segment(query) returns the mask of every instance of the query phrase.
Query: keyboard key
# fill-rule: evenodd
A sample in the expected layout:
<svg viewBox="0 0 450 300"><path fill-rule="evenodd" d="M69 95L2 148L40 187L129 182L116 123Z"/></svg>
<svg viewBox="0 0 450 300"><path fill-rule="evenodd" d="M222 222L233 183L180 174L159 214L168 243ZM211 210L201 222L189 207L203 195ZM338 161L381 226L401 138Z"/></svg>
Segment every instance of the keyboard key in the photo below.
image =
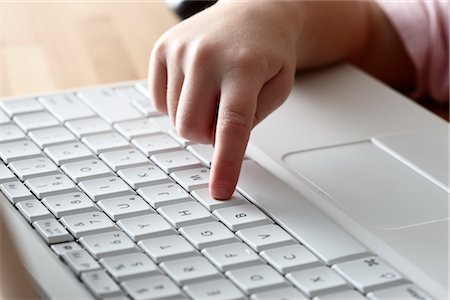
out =
<svg viewBox="0 0 450 300"><path fill-rule="evenodd" d="M52 115L47 112L38 112L32 113L27 114L19 115L13 118L13 120L23 131L27 132L31 130L36 129L50 127L59 125L59 121L52 116Z"/></svg>
<svg viewBox="0 0 450 300"><path fill-rule="evenodd" d="M150 95L148 86L148 82L147 81L143 81L135 84L135 88L141 93L148 99L151 101L149 98L150 98Z"/></svg>
<svg viewBox="0 0 450 300"><path fill-rule="evenodd" d="M79 183L83 181L90 180L113 175L113 173L110 168L109 168L101 161L97 159L88 159L90 160L85 160L77 162L69 163L65 164L61 166L61 170L68 175L71 179L77 183Z"/></svg>
<svg viewBox="0 0 450 300"><path fill-rule="evenodd" d="M355 290L346 290L348 291L343 291L331 294L321 295L314 298L314 300L336 300L334 299L340 300L338 299L345 300L364 300L368 299L366 298ZM399 298L390 298L392 300L397 299Z"/></svg>
<svg viewBox="0 0 450 300"><path fill-rule="evenodd" d="M160 114L154 107L149 99L142 100L138 100L136 99L131 102L132 105L136 108L143 114L148 117L150 117L160 115Z"/></svg>
<svg viewBox="0 0 450 300"><path fill-rule="evenodd" d="M0 163L0 183L3 183L12 181L16 181L17 179L16 177L4 164Z"/></svg>
<svg viewBox="0 0 450 300"><path fill-rule="evenodd" d="M405 280L400 273L395 270L379 258L374 256L368 257L352 261L341 263L333 266L333 269L340 274L360 291L364 293L378 289L389 287L401 283L405 283Z"/></svg>
<svg viewBox="0 0 450 300"><path fill-rule="evenodd" d="M235 243L212 247L202 250L202 254L206 256L217 268L223 272L233 269L251 266L260 264L264 264L263 260L251 249L243 243Z"/></svg>
<svg viewBox="0 0 450 300"><path fill-rule="evenodd" d="M157 214L146 214L146 215L130 218L123 219L118 221L117 223L134 241L138 241L144 239L164 236L173 234L177 234L176 230L163 218Z"/></svg>
<svg viewBox="0 0 450 300"><path fill-rule="evenodd" d="M83 190L92 200L97 201L102 199L118 197L132 194L134 193L127 184L117 177L106 177L104 178L97 179L81 182L79 185Z"/></svg>
<svg viewBox="0 0 450 300"><path fill-rule="evenodd" d="M191 297L194 299L202 299L221 300L225 299L230 300L242 300L246 299L246 298L239 289L227 280L223 279L218 279L214 280L209 280L205 282L190 284L184 287L184 291Z"/></svg>
<svg viewBox="0 0 450 300"><path fill-rule="evenodd" d="M266 261L281 273L283 274L312 267L320 266L322 264L315 255L314 255L302 245L292 245L284 247L262 251L260 254Z"/></svg>
<svg viewBox="0 0 450 300"><path fill-rule="evenodd" d="M12 182L7 182L0 185L0 189L9 201L15 204L21 201L30 199L34 199L34 197L27 187L26 187L19 181L10 181Z"/></svg>
<svg viewBox="0 0 450 300"><path fill-rule="evenodd" d="M174 140L166 134L156 134L152 135L138 138L132 140L132 143L142 152L149 157L155 154L171 151L177 150L181 149L180 145Z"/></svg>
<svg viewBox="0 0 450 300"><path fill-rule="evenodd" d="M382 300L405 299L429 300L433 299L432 297L416 286L412 284L402 285L403 286L394 287L377 291L371 292L367 294L367 298L374 300Z"/></svg>
<svg viewBox="0 0 450 300"><path fill-rule="evenodd" d="M158 128L165 132L167 132L172 129L175 129L168 115L166 114L160 114L160 115L152 117L151 120Z"/></svg>
<svg viewBox="0 0 450 300"><path fill-rule="evenodd" d="M43 198L42 203L58 218L65 216L75 214L79 214L92 211L98 211L98 208L91 199L81 192L77 192Z"/></svg>
<svg viewBox="0 0 450 300"><path fill-rule="evenodd" d="M9 163L16 160L27 159L35 157L40 156L42 152L35 144L27 140L23 141L8 143L2 143L0 150L0 157L5 163Z"/></svg>
<svg viewBox="0 0 450 300"><path fill-rule="evenodd" d="M44 108L43 107L36 99L32 98L28 98L24 99L4 100L0 102L0 106L3 110L5 112L11 117L18 114L34 112L43 110Z"/></svg>
<svg viewBox="0 0 450 300"><path fill-rule="evenodd" d="M279 247L291 244L295 244L296 242L289 234L278 226L279 225L269 224L270 225L265 225L242 230L235 233L240 238L257 252L268 249L272 248Z"/></svg>
<svg viewBox="0 0 450 300"><path fill-rule="evenodd" d="M76 141L75 137L64 127L52 127L50 128L33 130L28 133L29 137L42 149L52 145L69 142Z"/></svg>
<svg viewBox="0 0 450 300"><path fill-rule="evenodd" d="M127 296L121 295L117 296L115 296L104 298L102 299L105 300L127 300L131 299Z"/></svg>
<svg viewBox="0 0 450 300"><path fill-rule="evenodd" d="M209 222L215 220L213 216L203 207L197 202L192 201L179 204L161 207L157 209L160 214L175 227L178 228L185 226Z"/></svg>
<svg viewBox="0 0 450 300"><path fill-rule="evenodd" d="M129 102L133 100L145 100L149 102L151 102L148 96L146 96L139 90L134 86L123 86L125 87L120 87L114 88L114 92L115 91L121 96Z"/></svg>
<svg viewBox="0 0 450 300"><path fill-rule="evenodd" d="M137 120L133 120L114 124L114 128L122 135L129 140L142 136L154 134L160 132L159 128L156 127L150 120L146 119L139 119Z"/></svg>
<svg viewBox="0 0 450 300"><path fill-rule="evenodd" d="M331 269L327 267L318 267L316 268L293 272L286 275L286 278L294 284L298 288L309 297L313 297L322 294L335 292L347 289L349 287L345 281Z"/></svg>
<svg viewBox="0 0 450 300"><path fill-rule="evenodd" d="M186 190L190 192L195 189L199 189L203 188L208 187L209 181L210 172L208 168L198 168L182 171L178 171L171 174L171 177L177 182Z"/></svg>
<svg viewBox="0 0 450 300"><path fill-rule="evenodd" d="M67 243L63 243L52 245L51 246L51 247L58 256L61 256L66 253L70 251L79 250L83 250L77 242L65 242Z"/></svg>
<svg viewBox="0 0 450 300"><path fill-rule="evenodd" d="M105 271L101 270L97 270L95 271L83 272L81 275L81 281L87 286L90 291L98 297L102 298L117 295L121 295L122 293L120 288L110 277Z"/></svg>
<svg viewBox="0 0 450 300"><path fill-rule="evenodd" d="M183 258L193 256L199 255L195 248L180 235L171 235L143 240L138 242L138 244L153 261L157 263L164 261Z"/></svg>
<svg viewBox="0 0 450 300"><path fill-rule="evenodd" d="M78 120L74 120L66 122L65 125L69 130L79 138L85 137L86 135L103 133L112 131L112 127L102 119L97 117L93 117L85 119Z"/></svg>
<svg viewBox="0 0 450 300"><path fill-rule="evenodd" d="M159 275L154 276L141 278L124 281L122 284L123 288L127 291L133 299L140 300L173 299L178 297L182 297L181 291L179 289L167 276Z"/></svg>
<svg viewBox="0 0 450 300"><path fill-rule="evenodd" d="M329 265L352 258L359 258L367 255L367 249L346 232L338 226L327 216L312 205L312 204L253 161L248 160L243 162L237 189L248 199L260 206L265 208L282 228L288 229L289 233ZM283 199L283 203L290 209L279 210L279 203L273 199Z"/></svg>
<svg viewBox="0 0 450 300"><path fill-rule="evenodd" d="M100 259L100 264L106 268L106 269L116 280L121 281L132 278L137 277L159 274L160 272L159 268L156 265L148 256L142 253L131 253L127 254L117 255Z"/></svg>
<svg viewBox="0 0 450 300"><path fill-rule="evenodd" d="M107 256L122 254L129 252L137 251L137 247L123 232L119 231L108 232L81 237L79 241L84 247L94 258L98 259Z"/></svg>
<svg viewBox="0 0 450 300"><path fill-rule="evenodd" d="M122 150L109 152L105 152L99 155L100 159L101 159L112 169L117 172L120 169L136 167L140 165L147 164L150 162L149 159L136 149L129 149L125 150Z"/></svg>
<svg viewBox="0 0 450 300"><path fill-rule="evenodd" d="M308 298L306 297L300 292L296 289L292 287L285 287L283 288L277 289L269 291L261 292L252 295L250 299L253 300L307 300ZM352 299L348 299L346 300L350 300Z"/></svg>
<svg viewBox="0 0 450 300"><path fill-rule="evenodd" d="M238 240L234 234L225 226L218 222L210 222L212 223L201 224L188 226L180 228L179 231L192 244L198 249L202 249L208 247L214 246L227 243L238 242Z"/></svg>
<svg viewBox="0 0 450 300"><path fill-rule="evenodd" d="M78 189L74 183L65 175L61 174L56 174L43 177L29 179L25 181L25 185L40 199L53 195L58 194L74 192L78 191Z"/></svg>
<svg viewBox="0 0 450 300"><path fill-rule="evenodd" d="M193 156L193 155L186 151L182 150L183 151L176 151L158 154L151 156L151 160L162 169L165 173L171 173L177 171L193 168L201 167L199 160Z"/></svg>
<svg viewBox="0 0 450 300"><path fill-rule="evenodd" d="M266 265L259 265L233 270L228 271L224 274L230 279L247 294L251 294L263 290L270 290L288 285L287 281L278 273L270 267Z"/></svg>
<svg viewBox="0 0 450 300"><path fill-rule="evenodd" d="M17 208L27 220L27 221L31 223L38 220L43 219L47 219L52 217L51 213L48 210L39 200L34 199L32 200L25 200L18 203L16 205Z"/></svg>
<svg viewBox="0 0 450 300"><path fill-rule="evenodd" d="M113 132L108 132L106 133L96 134L87 136L82 138L82 142L88 146L94 153L98 154L102 152L122 149L128 147L129 145L128 141L117 133Z"/></svg>
<svg viewBox="0 0 450 300"><path fill-rule="evenodd" d="M78 93L78 96L84 100L86 104L98 114L102 118L109 123L114 123L129 120L141 118L142 114L140 113L132 106L115 92L111 90L107 89L90 89Z"/></svg>
<svg viewBox="0 0 450 300"><path fill-rule="evenodd" d="M166 174L153 164L148 163L144 166L134 168L130 168L121 170L117 173L122 179L134 189L138 189L150 185L155 185L167 182L171 182L169 178Z"/></svg>
<svg viewBox="0 0 450 300"><path fill-rule="evenodd" d="M62 145L52 146L44 149L45 154L54 161L57 165L61 165L72 162L80 160L94 158L94 154L84 145L78 142L64 144Z"/></svg>
<svg viewBox="0 0 450 300"><path fill-rule="evenodd" d="M242 205L227 207L215 210L213 214L220 220L229 228L234 231L250 227L272 223L274 222L269 218L255 206L251 204L245 204L247 205Z"/></svg>
<svg viewBox="0 0 450 300"><path fill-rule="evenodd" d="M63 94L61 95L52 95L41 97L39 99L40 103L60 121L63 122L70 120L83 118L90 117L96 114L90 109L77 97L73 94Z"/></svg>
<svg viewBox="0 0 450 300"><path fill-rule="evenodd" d="M193 142L182 137L177 133L176 129L173 128L169 130L168 131L167 133L180 144L184 147L186 147L189 145L194 144Z"/></svg>
<svg viewBox="0 0 450 300"><path fill-rule="evenodd" d="M3 124L9 123L10 121L10 120L7 114L0 109L0 125Z"/></svg>
<svg viewBox="0 0 450 300"><path fill-rule="evenodd" d="M232 197L226 201L214 199L210 194L208 188L205 188L192 191L192 196L198 201L206 208L211 211L213 211L220 208L244 204L248 204L247 200L237 192L233 193Z"/></svg>
<svg viewBox="0 0 450 300"><path fill-rule="evenodd" d="M72 241L73 237L56 219L52 218L37 220L31 225L35 228L48 244L60 243L63 242Z"/></svg>
<svg viewBox="0 0 450 300"><path fill-rule="evenodd" d="M109 217L115 221L117 221L120 219L142 215L147 214L156 213L141 197L134 195L130 196L125 196L116 198L106 199L102 200L97 203Z"/></svg>
<svg viewBox="0 0 450 300"><path fill-rule="evenodd" d="M209 263L205 258L198 256L164 262L161 263L160 266L168 275L180 285L184 285L195 282L201 281L207 279L212 279L222 277L218 270Z"/></svg>
<svg viewBox="0 0 450 300"><path fill-rule="evenodd" d="M189 145L187 148L188 152L189 151L201 161L205 166L210 167L211 167L212 160L214 151L214 149L211 145L201 144L195 144L193 145Z"/></svg>
<svg viewBox="0 0 450 300"><path fill-rule="evenodd" d="M38 158L34 158L25 160L15 161L9 164L9 168L14 171L15 174L23 181L33 177L51 175L59 172L58 167L49 159L45 157L40 157Z"/></svg>
<svg viewBox="0 0 450 300"><path fill-rule="evenodd" d="M164 184L141 188L136 192L140 195L155 209L163 206L177 204L185 202L190 202L194 201L190 197L188 193L178 185L174 183L168 183Z"/></svg>
<svg viewBox="0 0 450 300"><path fill-rule="evenodd" d="M2 143L18 140L25 138L25 134L15 125L7 123L7 124L0 125L0 142ZM2 102L4 101L0 101L0 103Z"/></svg>
<svg viewBox="0 0 450 300"><path fill-rule="evenodd" d="M71 268L78 276L82 272L94 270L97 270L101 268L97 261L96 261L90 256L86 250L82 249L76 250L66 252L61 255L63 259Z"/></svg>
<svg viewBox="0 0 450 300"><path fill-rule="evenodd" d="M100 212L91 212L61 217L61 221L68 230L77 238L90 234L94 234L101 233L109 231L116 229L115 225L104 213Z"/></svg>

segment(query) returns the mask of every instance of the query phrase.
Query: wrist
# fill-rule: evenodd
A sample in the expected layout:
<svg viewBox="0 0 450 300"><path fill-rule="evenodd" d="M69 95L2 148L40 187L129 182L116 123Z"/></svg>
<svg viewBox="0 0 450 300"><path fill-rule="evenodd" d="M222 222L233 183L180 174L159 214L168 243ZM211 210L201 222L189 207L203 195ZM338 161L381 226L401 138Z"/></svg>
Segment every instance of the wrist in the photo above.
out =
<svg viewBox="0 0 450 300"><path fill-rule="evenodd" d="M327 65L341 61L349 61L354 60L363 55L366 49L370 18L368 9L370 1L296 1L297 6L295 11L297 20L297 29L298 37L296 46L297 54L297 68L301 70L309 69Z"/></svg>

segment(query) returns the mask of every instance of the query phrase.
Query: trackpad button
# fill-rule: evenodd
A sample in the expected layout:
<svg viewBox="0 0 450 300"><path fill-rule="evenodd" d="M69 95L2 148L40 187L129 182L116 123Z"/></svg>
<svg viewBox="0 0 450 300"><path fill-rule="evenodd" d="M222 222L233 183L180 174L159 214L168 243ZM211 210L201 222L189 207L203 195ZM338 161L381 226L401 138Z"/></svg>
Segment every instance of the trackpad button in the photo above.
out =
<svg viewBox="0 0 450 300"><path fill-rule="evenodd" d="M448 194L436 185L395 158L380 149L370 142L364 142L356 144L346 145L288 154L283 159L288 166L330 196L332 203L360 223L365 224L381 229L398 229L448 219Z"/></svg>

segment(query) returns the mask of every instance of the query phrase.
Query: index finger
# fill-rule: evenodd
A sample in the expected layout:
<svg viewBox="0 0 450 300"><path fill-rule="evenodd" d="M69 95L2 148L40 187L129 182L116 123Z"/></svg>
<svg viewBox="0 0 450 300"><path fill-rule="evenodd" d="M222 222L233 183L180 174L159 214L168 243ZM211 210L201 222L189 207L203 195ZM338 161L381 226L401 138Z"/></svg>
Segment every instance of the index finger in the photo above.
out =
<svg viewBox="0 0 450 300"><path fill-rule="evenodd" d="M239 74L230 75L223 79L216 125L214 153L211 170L210 187L210 192L213 197L217 199L228 199L233 193L237 183L244 154L254 122L258 96L262 83L249 73L240 70Z"/></svg>

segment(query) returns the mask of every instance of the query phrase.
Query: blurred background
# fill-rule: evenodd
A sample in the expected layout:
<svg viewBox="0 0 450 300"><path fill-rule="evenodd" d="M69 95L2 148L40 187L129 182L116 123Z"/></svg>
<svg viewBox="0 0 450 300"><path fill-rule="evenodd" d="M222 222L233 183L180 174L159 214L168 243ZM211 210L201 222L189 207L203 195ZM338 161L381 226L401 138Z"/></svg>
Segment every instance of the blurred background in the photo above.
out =
<svg viewBox="0 0 450 300"><path fill-rule="evenodd" d="M0 1L1 11L1 33L0 96L4 97L29 94L83 86L146 78L149 53L153 45L161 34L177 23L179 19L172 9L176 9L182 16L190 15L195 10L200 8L197 2L193 8L186 8L186 1L177 0L165 1L161 0L136 2L132 1L62 1L28 2ZM449 120L449 105L440 105L426 100L419 103L446 119Z"/></svg>
<svg viewBox="0 0 450 300"><path fill-rule="evenodd" d="M120 2L108 1L76 2L72 1L38 2L2 2L1 26L1 96L6 96L45 92L53 90L120 81L147 78L148 58L153 45L160 35L178 22L178 18L166 5L163 1L142 2L124 1Z"/></svg>

